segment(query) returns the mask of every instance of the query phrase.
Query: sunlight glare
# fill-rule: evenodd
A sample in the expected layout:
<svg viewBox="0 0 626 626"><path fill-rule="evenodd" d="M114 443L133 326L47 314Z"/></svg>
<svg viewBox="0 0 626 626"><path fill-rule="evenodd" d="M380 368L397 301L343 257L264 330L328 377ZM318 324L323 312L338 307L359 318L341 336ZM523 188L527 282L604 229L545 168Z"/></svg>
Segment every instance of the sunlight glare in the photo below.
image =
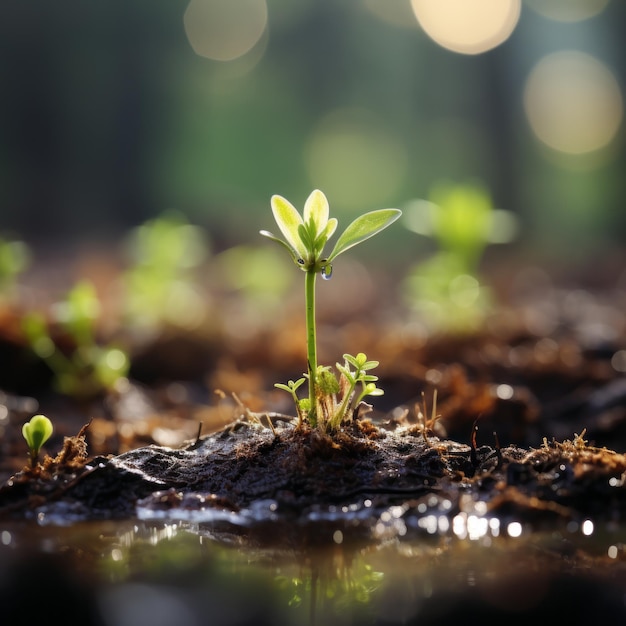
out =
<svg viewBox="0 0 626 626"><path fill-rule="evenodd" d="M378 18L391 25L401 28L410 28L415 29L417 26L410 4L405 0L363 0L363 5L365 9Z"/></svg>
<svg viewBox="0 0 626 626"><path fill-rule="evenodd" d="M585 20L595 16L602 12L608 4L610 0L526 0L529 6L535 11L546 18L562 22L576 22Z"/></svg>
<svg viewBox="0 0 626 626"><path fill-rule="evenodd" d="M508 39L518 23L521 10L521 0L411 0L413 11L420 25L429 37L443 47L455 52L473 55L485 52L496 47Z"/></svg>
<svg viewBox="0 0 626 626"><path fill-rule="evenodd" d="M184 27L189 42L195 52L200 56L219 61L229 61L239 58L248 52L258 43L266 29L268 16L266 0L239 0L235 3L228 0L191 0L184 14Z"/></svg>
<svg viewBox="0 0 626 626"><path fill-rule="evenodd" d="M538 139L554 150L570 154L582 154L605 148L613 139L621 126L623 114L623 100L621 90L613 72L604 64L590 55L576 51L562 51L545 56L533 69L527 80L524 93L524 106L527 118L532 130Z"/></svg>

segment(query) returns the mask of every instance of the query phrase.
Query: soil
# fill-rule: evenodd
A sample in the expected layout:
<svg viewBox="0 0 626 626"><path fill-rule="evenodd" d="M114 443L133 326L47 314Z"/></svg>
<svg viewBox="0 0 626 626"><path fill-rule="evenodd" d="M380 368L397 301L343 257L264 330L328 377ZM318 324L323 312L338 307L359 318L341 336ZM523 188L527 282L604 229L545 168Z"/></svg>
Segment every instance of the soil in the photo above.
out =
<svg viewBox="0 0 626 626"><path fill-rule="evenodd" d="M358 345L381 360L379 386L387 391L381 406L330 435L308 428L289 415L288 395L271 389L270 380L286 380L298 350L284 344L286 338L267 332L234 349L211 338L165 332L135 353L130 380L98 398L67 399L51 391L51 379L42 364L27 358L27 348L8 333L1 347L16 363L27 364L27 377L53 411L56 435L46 449L62 448L56 457L46 456L37 468L24 467L25 453L20 424L42 405L33 397L6 392L0 465L6 480L0 488L0 518L34 518L45 515L75 520L146 516L178 518L230 512L247 522L298 518L302 523L317 519L322 511L369 509L355 516L360 530L371 534L383 511L396 504L418 518L433 512L429 502L452 518L460 513L516 518L537 524L589 519L621 522L626 509L626 446L626 378L615 366L625 344L620 324L591 329L589 316L599 309L572 311L562 304L573 300L572 292L551 292L551 299L565 311L549 335L537 335L518 323L528 309L500 310L483 332L414 336L396 324L383 329L355 322L336 332L342 345ZM230 388L211 396L208 381ZM211 357L236 353L236 363ZM617 310L621 303L614 299L601 310ZM184 376L176 376L176 362L184 363ZM164 362L160 378L154 376L160 362Z"/></svg>

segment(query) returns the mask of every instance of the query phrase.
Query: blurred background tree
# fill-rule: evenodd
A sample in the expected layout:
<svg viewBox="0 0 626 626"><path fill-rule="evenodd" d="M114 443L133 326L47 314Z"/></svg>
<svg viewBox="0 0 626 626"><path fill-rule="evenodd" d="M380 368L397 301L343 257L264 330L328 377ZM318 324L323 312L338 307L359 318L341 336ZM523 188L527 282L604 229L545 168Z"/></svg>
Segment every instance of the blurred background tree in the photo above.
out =
<svg viewBox="0 0 626 626"><path fill-rule="evenodd" d="M19 2L7 0L0 5L0 226L39 246L109 239L171 208L209 229L216 250L255 239L266 222L270 195L278 192L300 205L315 186L324 190L342 223L364 210L405 205L425 196L439 180L478 179L489 189L495 206L517 214L521 227L517 250L540 260L581 265L620 248L626 234L626 200L624 108L626 3L616 0L269 0L110 0L98 3L76 0ZM403 267L420 255L411 232L397 228L380 242L390 263Z"/></svg>

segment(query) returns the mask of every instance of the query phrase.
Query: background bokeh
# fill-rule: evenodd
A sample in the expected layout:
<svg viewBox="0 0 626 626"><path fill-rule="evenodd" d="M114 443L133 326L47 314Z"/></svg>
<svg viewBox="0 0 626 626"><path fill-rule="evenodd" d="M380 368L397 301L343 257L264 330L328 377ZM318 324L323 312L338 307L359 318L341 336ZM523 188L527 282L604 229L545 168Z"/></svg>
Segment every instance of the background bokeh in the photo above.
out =
<svg viewBox="0 0 626 626"><path fill-rule="evenodd" d="M419 198L427 198L436 182L479 180L489 189L495 206L516 213L520 227L515 250L538 261L582 267L596 264L599 256L619 255L626 233L626 133L624 128L626 3L619 0L190 0L28 1L3 1L0 8L0 230L39 246L65 246L77 242L114 240L124 231L172 208L206 229L216 249L258 240L258 228L270 228L269 196L279 192L300 208L312 188L322 188L343 225L362 211L389 206L404 207ZM393 228L362 254L384 245L389 263L406 264L420 254L420 238L406 229Z"/></svg>

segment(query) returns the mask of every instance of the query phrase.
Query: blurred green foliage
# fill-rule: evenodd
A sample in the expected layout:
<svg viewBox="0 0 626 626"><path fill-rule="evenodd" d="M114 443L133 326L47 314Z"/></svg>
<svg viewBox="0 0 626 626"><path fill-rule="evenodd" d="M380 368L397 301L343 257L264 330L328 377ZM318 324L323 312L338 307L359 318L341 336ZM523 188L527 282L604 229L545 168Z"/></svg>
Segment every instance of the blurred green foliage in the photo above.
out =
<svg viewBox="0 0 626 626"><path fill-rule="evenodd" d="M17 279L22 272L27 268L31 261L31 255L29 247L23 241L0 238L0 293L4 298L12 297Z"/></svg>
<svg viewBox="0 0 626 626"><path fill-rule="evenodd" d="M535 64L551 52L572 48L598 57L624 82L623 28L626 21L626 3L613 0L594 18L568 24L545 18L526 3L511 38L487 53L472 55L455 54L433 42L418 25L409 2L335 2L266 0L267 25L260 39L247 53L228 62L199 57L188 38L183 21L190 2L71 2L63 11L43 0L26 3L4 2L0 8L0 78L4 87L0 108L0 221L4 227L43 240L113 236L160 213L164 207L177 207L196 222L210 224L213 243L249 243L262 225L265 203L275 188L296 199L313 186L325 189L340 218L378 206L403 206L409 199L419 197L444 175L459 181L473 176L485 181L498 205L515 212L524 223L528 249L541 255L586 258L610 244L620 247L626 227L623 210L625 145L623 132L606 149L587 155L566 155L547 148L533 134L523 109L524 85ZM412 243L396 232L389 262L404 261Z"/></svg>
<svg viewBox="0 0 626 626"><path fill-rule="evenodd" d="M65 298L54 307L52 319L48 320L43 314L35 311L27 312L22 319L22 328L26 338L36 355L47 363L54 375L54 383L59 393L78 398L89 398L114 389L118 380L126 377L130 366L129 358L124 348L112 343L101 344L97 336L97 329L100 312L100 302L92 284L87 281L79 281L67 294Z"/></svg>
<svg viewBox="0 0 626 626"><path fill-rule="evenodd" d="M130 264L121 277L122 287L122 307L125 320L133 329L151 332L168 325L183 328L196 326L206 313L207 296L201 292L197 270L208 258L210 249L206 234L202 229L189 223L181 213L168 212L145 222L131 231L126 242L126 249Z"/></svg>
<svg viewBox="0 0 626 626"><path fill-rule="evenodd" d="M494 209L489 192L484 186L477 183L459 185L441 183L433 188L429 201L420 201L407 208L407 225L410 229L435 241L437 250L430 258L411 267L404 280L405 296L412 308L423 317L429 327L439 330L461 332L474 330L483 321L491 303L491 295L489 287L481 282L479 264L485 248L490 243L510 241L515 236L516 224L513 215L505 211Z"/></svg>

